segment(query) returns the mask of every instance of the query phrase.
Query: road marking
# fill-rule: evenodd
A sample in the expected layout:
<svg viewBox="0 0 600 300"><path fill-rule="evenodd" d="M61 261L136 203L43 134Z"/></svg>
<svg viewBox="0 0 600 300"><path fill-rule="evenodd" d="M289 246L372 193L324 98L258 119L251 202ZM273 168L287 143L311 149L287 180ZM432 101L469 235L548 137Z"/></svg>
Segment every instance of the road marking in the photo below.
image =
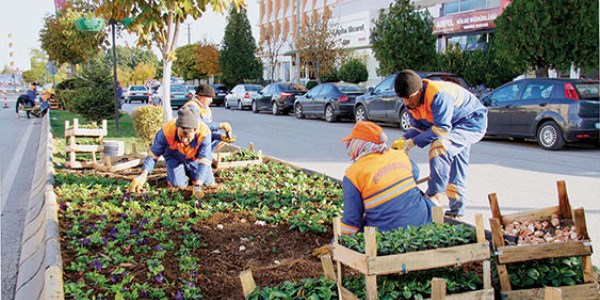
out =
<svg viewBox="0 0 600 300"><path fill-rule="evenodd" d="M17 174L16 173L18 167L22 160L25 153L25 148L29 140L34 125L30 122L23 137L20 142L15 151L15 157L12 159L7 172L5 176L7 180L4 182L2 182L2 192L1 196L2 200L2 213L3 211L9 194L12 189L13 182Z"/></svg>

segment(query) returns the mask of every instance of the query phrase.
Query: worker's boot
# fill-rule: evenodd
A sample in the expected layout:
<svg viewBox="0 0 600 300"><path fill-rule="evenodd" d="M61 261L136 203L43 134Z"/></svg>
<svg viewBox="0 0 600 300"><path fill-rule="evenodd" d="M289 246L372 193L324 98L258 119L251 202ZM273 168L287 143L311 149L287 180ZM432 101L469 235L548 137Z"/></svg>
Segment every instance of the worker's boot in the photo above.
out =
<svg viewBox="0 0 600 300"><path fill-rule="evenodd" d="M428 196L430 200L434 202L437 206L443 206L444 203L449 203L449 200L445 193L435 193L437 194L430 195Z"/></svg>

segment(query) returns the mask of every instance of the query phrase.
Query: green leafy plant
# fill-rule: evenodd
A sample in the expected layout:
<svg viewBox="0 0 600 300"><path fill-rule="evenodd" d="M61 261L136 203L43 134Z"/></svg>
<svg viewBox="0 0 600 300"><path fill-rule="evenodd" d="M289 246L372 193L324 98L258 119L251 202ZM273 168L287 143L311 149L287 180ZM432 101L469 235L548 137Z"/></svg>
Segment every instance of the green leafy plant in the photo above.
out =
<svg viewBox="0 0 600 300"><path fill-rule="evenodd" d="M376 237L377 241L377 249L378 255L389 255L455 246L472 243L476 242L476 230L472 227L460 224L456 225L431 223L419 227L409 226L395 230L383 232L378 232ZM360 232L354 235L343 235L339 236L339 241L341 245L362 253L365 253L365 248L364 233Z"/></svg>
<svg viewBox="0 0 600 300"><path fill-rule="evenodd" d="M295 282L287 281L280 285L273 287L266 287L261 289L257 288L246 298L250 300L275 299L337 299L338 297L335 281L329 280L322 276L319 278L309 278L300 280L300 282Z"/></svg>
<svg viewBox="0 0 600 300"><path fill-rule="evenodd" d="M242 149L234 154L223 158L223 161L227 162L242 161L258 160L259 156L257 152L248 150L246 149Z"/></svg>
<svg viewBox="0 0 600 300"><path fill-rule="evenodd" d="M555 258L540 260L529 261L521 263L509 264L507 267L511 285L516 289L531 288L547 286L559 287L560 286L570 286L583 283L583 275L582 262L580 257L569 257L565 258Z"/></svg>
<svg viewBox="0 0 600 300"><path fill-rule="evenodd" d="M349 82L357 84L368 80L368 71L366 66L361 60L357 59L350 59L340 67L339 73L339 77L342 81Z"/></svg>

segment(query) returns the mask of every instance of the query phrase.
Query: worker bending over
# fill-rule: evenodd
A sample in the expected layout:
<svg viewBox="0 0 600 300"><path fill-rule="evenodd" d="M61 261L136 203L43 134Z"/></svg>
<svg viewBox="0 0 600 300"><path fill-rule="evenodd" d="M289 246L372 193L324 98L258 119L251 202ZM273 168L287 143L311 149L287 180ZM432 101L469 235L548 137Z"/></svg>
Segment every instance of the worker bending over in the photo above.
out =
<svg viewBox="0 0 600 300"><path fill-rule="evenodd" d="M202 185L213 185L214 179L211 164L211 138L210 129L203 123L198 120L196 112L190 108L183 108L178 111L178 117L165 124L157 133L148 155L144 161L142 174L135 178L130 185L130 191L139 192L146 181L148 174L151 174L159 157L163 156L166 162L168 183L171 187L182 189L188 186L188 176L194 186L193 191L196 198L203 198Z"/></svg>
<svg viewBox="0 0 600 300"><path fill-rule="evenodd" d="M231 133L232 129L230 124L227 122L217 123L219 124L213 123L212 116L212 110L209 108L215 95L214 90L209 84L200 84L196 89L194 98L191 100L185 103L183 107L190 107L195 110L200 120L210 128L212 139L212 149L216 150L225 143L233 143L234 139ZM226 132L223 134L219 133L219 129L222 129Z"/></svg>
<svg viewBox="0 0 600 300"><path fill-rule="evenodd" d="M432 218L431 208L436 205L418 189L415 182L418 176L418 168L403 151L388 149L386 144L387 136L381 127L371 122L359 121L354 127L350 135L341 140L346 143L347 153L354 163L346 170L343 180L344 210L342 225L342 234L353 234L361 230L365 226L375 226L381 231L391 230L410 225L417 226L431 222Z"/></svg>
<svg viewBox="0 0 600 300"><path fill-rule="evenodd" d="M423 79L415 72L407 69L400 72L395 80L395 89L397 96L402 98L405 105L408 109L411 128L398 140L393 144L404 144L403 148L407 152L416 145L421 148L430 145L429 156L430 178L426 194L437 202L441 202L448 198L450 210L444 213L450 217L460 217L464 215L464 206L466 194L466 181L471 145L481 140L485 133L487 126L487 110L471 92L456 83Z"/></svg>

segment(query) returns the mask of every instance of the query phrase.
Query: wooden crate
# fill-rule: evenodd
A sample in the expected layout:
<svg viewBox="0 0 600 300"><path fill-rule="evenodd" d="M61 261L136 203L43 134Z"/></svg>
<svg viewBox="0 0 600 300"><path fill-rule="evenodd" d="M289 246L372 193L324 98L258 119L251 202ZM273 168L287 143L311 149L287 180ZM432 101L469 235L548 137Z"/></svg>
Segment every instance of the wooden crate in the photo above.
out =
<svg viewBox="0 0 600 300"><path fill-rule="evenodd" d="M126 170L142 165L146 156L138 153L135 150L135 143L133 146L134 150L132 154L128 155L121 156L115 157L104 157L103 161L98 161L93 164L93 168L98 171L105 172L118 172Z"/></svg>
<svg viewBox="0 0 600 300"><path fill-rule="evenodd" d="M423 251L383 256L377 256L376 227L364 227L365 241L365 253L360 253L340 245L337 239L341 232L341 221L339 217L334 219L334 229L333 258L337 265L337 279L338 289L342 299L357 299L355 295L342 286L345 265L365 275L366 291L367 300L377 299L377 275L396 274L405 274L409 272L456 266L471 262L484 262L484 272L483 276L484 286L483 290L453 295L458 298L475 299L493 299L493 290L491 285L490 254L489 243L485 238L485 234L482 214L476 214L476 221L477 243ZM434 207L434 222L443 222L443 213L441 207Z"/></svg>
<svg viewBox="0 0 600 300"><path fill-rule="evenodd" d="M227 157L233 155L241 151L241 149L223 148L225 149L229 149L222 152L216 152L217 157L214 163L214 169L223 169L237 167L245 167L251 165L258 165L263 163L262 151L257 151L259 158L255 160L240 161L236 161L228 162L223 160ZM251 151L255 151L253 143L250 143L248 150Z"/></svg>
<svg viewBox="0 0 600 300"><path fill-rule="evenodd" d="M96 152L102 153L104 149L102 143L103 139L107 134L107 120L102 120L102 127L93 129L85 128L80 128L78 119L73 119L73 125L71 128L69 120L65 121L65 137L67 141L66 152L70 159L65 164L67 168L76 169L93 168L97 161ZM94 138L97 144L93 145L87 145L77 144L77 138ZM77 161L76 157L77 153L91 153L92 157L92 161Z"/></svg>
<svg viewBox="0 0 600 300"><path fill-rule="evenodd" d="M250 294L255 290L257 286L253 277L252 270L246 270L242 272L239 275L242 286L243 297L247 299ZM325 277L330 280L335 281L335 275L331 257L330 255L324 255L320 257Z"/></svg>
<svg viewBox="0 0 600 300"><path fill-rule="evenodd" d="M488 195L492 216L490 223L493 244L497 261L497 266L501 289L504 299L543 299L544 293L542 288L518 290L513 291L510 283L507 264L543 259L578 256L582 257L583 277L584 284L561 287L563 299L598 299L599 297L594 275L591 257L592 251L591 242L588 235L583 208L572 209L568 198L565 181L557 181L558 195L558 205L550 207L504 215L500 211L497 195L493 193ZM506 245L502 226L506 225L515 221L530 220L537 220L549 218L554 214L560 215L561 218L573 220L579 236L581 240L556 243L550 243L533 245L511 246Z"/></svg>

